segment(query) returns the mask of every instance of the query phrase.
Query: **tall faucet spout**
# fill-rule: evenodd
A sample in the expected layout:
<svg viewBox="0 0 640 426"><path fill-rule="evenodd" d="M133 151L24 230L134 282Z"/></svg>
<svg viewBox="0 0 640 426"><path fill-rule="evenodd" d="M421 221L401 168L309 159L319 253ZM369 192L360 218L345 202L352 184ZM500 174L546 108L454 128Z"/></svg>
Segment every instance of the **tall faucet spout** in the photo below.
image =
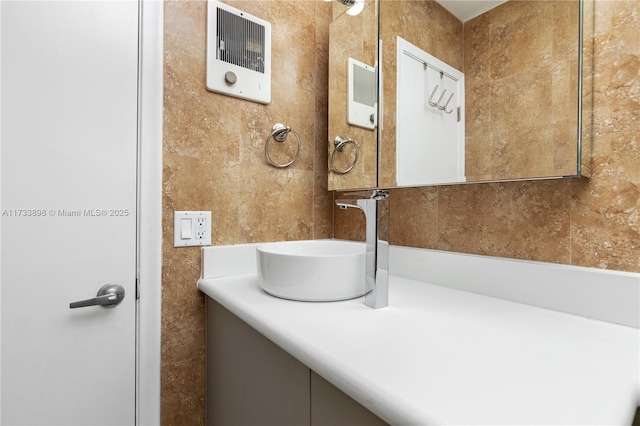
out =
<svg viewBox="0 0 640 426"><path fill-rule="evenodd" d="M388 241L388 205L389 191L376 189L377 190L345 193L346 198L336 200L336 204L341 208L358 208L364 212L366 223L365 290L365 305L374 308L388 307L389 246Z"/></svg>
<svg viewBox="0 0 640 426"><path fill-rule="evenodd" d="M339 199L337 200L336 201L336 205L342 209L353 208L360 208L357 203L357 200L353 199Z"/></svg>

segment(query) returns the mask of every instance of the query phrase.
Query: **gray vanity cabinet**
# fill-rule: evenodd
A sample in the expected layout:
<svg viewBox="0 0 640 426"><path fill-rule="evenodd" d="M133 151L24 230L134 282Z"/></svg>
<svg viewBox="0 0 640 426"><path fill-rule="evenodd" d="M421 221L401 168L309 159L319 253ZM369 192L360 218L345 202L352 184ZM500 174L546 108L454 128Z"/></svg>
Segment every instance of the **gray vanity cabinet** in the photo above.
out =
<svg viewBox="0 0 640 426"><path fill-rule="evenodd" d="M207 426L222 425L275 425L279 426L326 425L385 425L383 421L270 341L212 299L206 298L206 422Z"/></svg>
<svg viewBox="0 0 640 426"><path fill-rule="evenodd" d="M386 423L372 413L343 392L311 370L311 426L363 425L370 426L386 425Z"/></svg>

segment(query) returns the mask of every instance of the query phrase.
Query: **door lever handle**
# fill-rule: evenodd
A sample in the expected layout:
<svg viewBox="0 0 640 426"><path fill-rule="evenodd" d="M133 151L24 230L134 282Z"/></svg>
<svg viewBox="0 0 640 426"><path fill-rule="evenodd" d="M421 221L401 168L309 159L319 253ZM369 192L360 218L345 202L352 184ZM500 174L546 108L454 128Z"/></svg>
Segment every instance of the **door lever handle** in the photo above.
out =
<svg viewBox="0 0 640 426"><path fill-rule="evenodd" d="M70 303L70 308L78 308L92 306L114 307L122 301L125 295L125 290L120 284L106 284L100 288L95 298L74 302Z"/></svg>

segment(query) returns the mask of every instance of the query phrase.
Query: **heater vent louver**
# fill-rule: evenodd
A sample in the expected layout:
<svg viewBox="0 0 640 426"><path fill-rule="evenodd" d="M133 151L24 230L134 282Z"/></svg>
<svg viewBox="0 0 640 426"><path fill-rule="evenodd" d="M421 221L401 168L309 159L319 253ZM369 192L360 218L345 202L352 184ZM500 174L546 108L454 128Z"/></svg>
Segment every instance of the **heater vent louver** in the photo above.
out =
<svg viewBox="0 0 640 426"><path fill-rule="evenodd" d="M217 8L217 28L216 39L217 47L216 56L219 60L265 74L265 30L264 26L233 14L225 10Z"/></svg>
<svg viewBox="0 0 640 426"><path fill-rule="evenodd" d="M270 103L271 64L271 24L268 22L215 0L208 0L207 47L207 77L206 82L208 90L262 103Z"/></svg>

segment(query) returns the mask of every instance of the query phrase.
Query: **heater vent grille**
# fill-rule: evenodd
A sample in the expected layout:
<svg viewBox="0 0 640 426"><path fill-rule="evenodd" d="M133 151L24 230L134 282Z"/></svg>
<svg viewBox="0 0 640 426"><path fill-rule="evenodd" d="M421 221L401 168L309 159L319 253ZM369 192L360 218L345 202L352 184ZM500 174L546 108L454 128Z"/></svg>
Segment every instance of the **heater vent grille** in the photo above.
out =
<svg viewBox="0 0 640 426"><path fill-rule="evenodd" d="M271 23L216 0L207 0L207 55L206 86L208 90L227 95L264 104L270 104L271 97Z"/></svg>
<svg viewBox="0 0 640 426"><path fill-rule="evenodd" d="M220 8L217 8L216 58L224 62L232 64L254 71L265 74L265 27L255 22L249 20Z"/></svg>

